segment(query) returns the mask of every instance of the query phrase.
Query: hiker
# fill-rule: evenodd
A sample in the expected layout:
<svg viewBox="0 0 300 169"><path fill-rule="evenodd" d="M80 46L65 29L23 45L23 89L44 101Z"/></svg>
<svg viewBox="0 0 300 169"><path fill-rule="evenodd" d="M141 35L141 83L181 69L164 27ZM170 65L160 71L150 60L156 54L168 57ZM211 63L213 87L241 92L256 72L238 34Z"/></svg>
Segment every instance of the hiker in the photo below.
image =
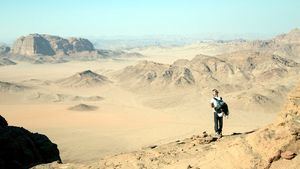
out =
<svg viewBox="0 0 300 169"><path fill-rule="evenodd" d="M217 89L213 89L212 91L213 93L213 97L210 102L214 112L214 128L216 136L217 137L219 138L222 137L223 118L224 114L226 116L228 116L228 109L227 104L221 99L223 98L218 96L219 93Z"/></svg>

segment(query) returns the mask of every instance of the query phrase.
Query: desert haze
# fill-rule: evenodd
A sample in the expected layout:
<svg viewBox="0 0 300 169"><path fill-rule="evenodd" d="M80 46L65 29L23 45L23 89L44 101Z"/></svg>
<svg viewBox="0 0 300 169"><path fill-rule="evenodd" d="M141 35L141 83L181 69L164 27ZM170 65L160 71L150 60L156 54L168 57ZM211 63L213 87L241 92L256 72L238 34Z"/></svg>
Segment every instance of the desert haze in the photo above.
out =
<svg viewBox="0 0 300 169"><path fill-rule="evenodd" d="M164 47L158 45L116 50L96 49L88 39L78 38L64 38L57 36L42 34L31 34L18 38L11 47L5 45L1 46L0 74L0 108L1 114L11 126L21 126L31 131L46 134L58 147L63 164L40 165L35 168L196 168L275 168L286 166L293 168L300 164L300 157L292 155L299 153L299 83L300 61L300 29L293 30L268 40L243 40L199 42L185 45ZM216 87L230 108L230 117L224 119L223 138L216 140L213 136L213 113L210 106L211 92ZM224 164L209 162L214 159L218 161L225 160ZM273 141L274 133L280 132ZM265 150L269 143L273 145ZM284 158L293 160L284 162ZM279 157L272 157L279 152Z"/></svg>

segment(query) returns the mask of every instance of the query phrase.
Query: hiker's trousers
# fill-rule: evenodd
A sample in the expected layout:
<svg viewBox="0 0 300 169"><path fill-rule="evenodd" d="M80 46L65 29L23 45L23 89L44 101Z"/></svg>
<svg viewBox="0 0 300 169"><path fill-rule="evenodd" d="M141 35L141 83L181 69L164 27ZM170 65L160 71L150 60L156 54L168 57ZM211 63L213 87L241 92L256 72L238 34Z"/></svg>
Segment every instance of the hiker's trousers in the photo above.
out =
<svg viewBox="0 0 300 169"><path fill-rule="evenodd" d="M223 121L223 116L221 117L218 116L216 112L214 112L214 129L216 133L221 134L222 133Z"/></svg>

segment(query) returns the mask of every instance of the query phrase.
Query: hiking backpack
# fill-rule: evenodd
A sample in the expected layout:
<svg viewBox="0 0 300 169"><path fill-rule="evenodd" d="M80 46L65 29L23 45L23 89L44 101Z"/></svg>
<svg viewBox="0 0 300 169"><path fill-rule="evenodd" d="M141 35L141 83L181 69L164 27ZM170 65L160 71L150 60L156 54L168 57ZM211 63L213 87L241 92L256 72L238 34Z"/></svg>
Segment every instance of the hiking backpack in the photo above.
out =
<svg viewBox="0 0 300 169"><path fill-rule="evenodd" d="M221 96L220 100L219 100L215 98L213 99L216 100L217 104L218 105L214 108L216 112L223 112L227 117L229 115L229 111L228 106L222 99L222 98Z"/></svg>

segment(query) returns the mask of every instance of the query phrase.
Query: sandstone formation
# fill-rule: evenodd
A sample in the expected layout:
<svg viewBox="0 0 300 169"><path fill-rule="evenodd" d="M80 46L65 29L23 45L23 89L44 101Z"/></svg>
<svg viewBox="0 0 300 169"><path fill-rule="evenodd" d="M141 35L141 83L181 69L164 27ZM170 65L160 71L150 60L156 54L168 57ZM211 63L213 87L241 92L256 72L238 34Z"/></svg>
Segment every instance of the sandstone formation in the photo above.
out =
<svg viewBox="0 0 300 169"><path fill-rule="evenodd" d="M90 52L95 50L94 46L93 45L89 40L81 38L72 38L66 39L56 36L49 35L43 34L31 34L27 36L23 36L17 39L14 43L12 47L12 53L16 55L34 56L39 55L53 56L54 55L69 55L80 52Z"/></svg>

